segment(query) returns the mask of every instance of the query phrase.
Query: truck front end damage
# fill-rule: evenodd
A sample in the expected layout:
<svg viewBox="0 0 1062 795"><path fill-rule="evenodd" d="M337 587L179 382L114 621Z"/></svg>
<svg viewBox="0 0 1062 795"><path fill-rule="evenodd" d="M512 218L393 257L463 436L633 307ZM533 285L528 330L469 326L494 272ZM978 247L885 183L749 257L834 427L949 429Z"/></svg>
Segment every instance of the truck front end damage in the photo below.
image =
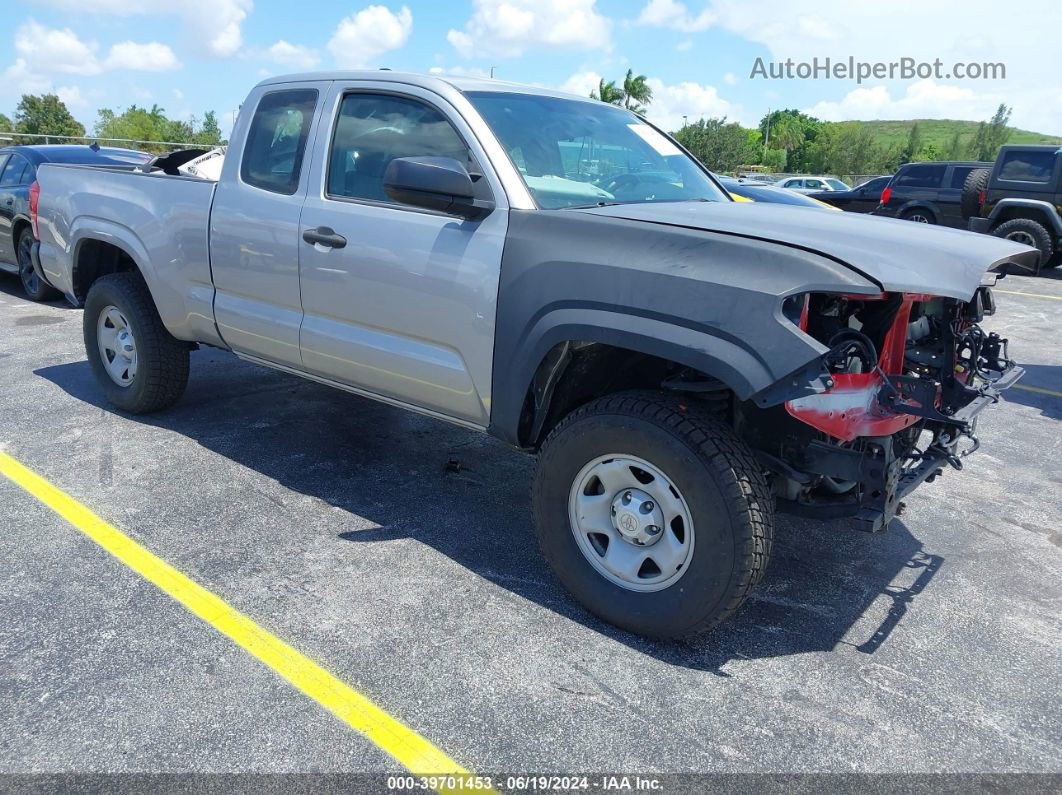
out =
<svg viewBox="0 0 1062 795"><path fill-rule="evenodd" d="M924 482L931 482L949 466L961 470L963 457L977 449L976 416L1022 376L1023 370L1007 357L1007 340L983 331L978 323L996 310L991 290L997 275L989 273L968 302L921 293L885 292L873 296L818 293L806 293L786 297L781 313L828 350L816 361L744 403L737 422L766 467L774 473L774 485L780 509L821 518L854 517L862 530L879 531L902 510L904 497Z"/></svg>

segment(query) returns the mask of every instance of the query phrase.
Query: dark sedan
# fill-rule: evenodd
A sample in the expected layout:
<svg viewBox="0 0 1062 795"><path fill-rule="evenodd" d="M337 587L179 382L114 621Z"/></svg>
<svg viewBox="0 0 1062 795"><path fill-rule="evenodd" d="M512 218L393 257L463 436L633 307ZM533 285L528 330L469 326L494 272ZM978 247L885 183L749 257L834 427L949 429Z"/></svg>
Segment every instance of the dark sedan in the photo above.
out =
<svg viewBox="0 0 1062 795"><path fill-rule="evenodd" d="M878 205L883 190L888 186L891 176L880 176L871 179L855 187L841 191L824 191L808 194L812 197L846 211L865 213L873 211Z"/></svg>
<svg viewBox="0 0 1062 795"><path fill-rule="evenodd" d="M0 147L0 270L19 275L26 293L32 300L40 301L59 296L56 290L41 280L32 265L31 250L35 236L30 205L38 166L45 162L127 167L140 165L152 159L150 154L131 150L83 145L30 145Z"/></svg>

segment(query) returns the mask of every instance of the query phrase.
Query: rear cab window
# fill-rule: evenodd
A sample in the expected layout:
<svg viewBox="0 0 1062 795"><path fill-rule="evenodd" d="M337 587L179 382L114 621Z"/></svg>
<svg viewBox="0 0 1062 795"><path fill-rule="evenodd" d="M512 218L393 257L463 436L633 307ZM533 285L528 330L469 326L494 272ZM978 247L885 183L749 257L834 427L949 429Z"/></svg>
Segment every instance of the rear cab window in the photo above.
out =
<svg viewBox="0 0 1062 795"><path fill-rule="evenodd" d="M247 184L279 194L292 195L297 191L309 132L313 119L319 93L316 89L300 88L267 93L260 100L250 123L241 164L241 180Z"/></svg>
<svg viewBox="0 0 1062 795"><path fill-rule="evenodd" d="M953 168L949 186L952 189L956 189L960 190L963 188L965 181L968 176L977 166L957 166Z"/></svg>

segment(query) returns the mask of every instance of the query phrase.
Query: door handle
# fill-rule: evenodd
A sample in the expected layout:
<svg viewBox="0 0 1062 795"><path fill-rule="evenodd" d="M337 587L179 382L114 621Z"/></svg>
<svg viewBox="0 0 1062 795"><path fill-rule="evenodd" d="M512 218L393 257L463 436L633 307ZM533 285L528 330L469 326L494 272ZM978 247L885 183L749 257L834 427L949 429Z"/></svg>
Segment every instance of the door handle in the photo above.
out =
<svg viewBox="0 0 1062 795"><path fill-rule="evenodd" d="M313 229L308 229L304 231L302 236L304 241L314 245L319 244L331 248L340 249L346 246L347 242L346 238L338 234L330 227L323 226Z"/></svg>

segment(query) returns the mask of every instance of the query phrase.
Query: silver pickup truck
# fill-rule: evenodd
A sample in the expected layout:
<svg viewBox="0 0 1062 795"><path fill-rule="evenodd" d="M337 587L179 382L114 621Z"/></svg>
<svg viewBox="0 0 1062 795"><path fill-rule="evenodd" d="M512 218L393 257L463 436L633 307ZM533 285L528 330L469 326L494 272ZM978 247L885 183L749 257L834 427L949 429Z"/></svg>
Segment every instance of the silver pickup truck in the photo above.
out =
<svg viewBox="0 0 1062 795"><path fill-rule="evenodd" d="M236 124L218 182L177 175L164 166L121 172L55 164L40 167L33 254L39 275L83 308L87 360L109 402L131 414L161 410L178 401L187 384L190 350L205 343L245 359L488 433L538 457L531 504L540 547L561 581L589 610L623 629L669 639L706 630L737 609L768 565L775 508L826 518L848 517L855 528L883 530L912 489L935 477L975 445L975 418L1022 374L1007 356L1005 341L977 326L995 308L990 288L1003 264L1028 265L1037 252L1009 241L883 219L777 205L737 204L680 145L634 113L596 101L488 80L455 80L384 71L313 74L269 79L251 91Z"/></svg>

